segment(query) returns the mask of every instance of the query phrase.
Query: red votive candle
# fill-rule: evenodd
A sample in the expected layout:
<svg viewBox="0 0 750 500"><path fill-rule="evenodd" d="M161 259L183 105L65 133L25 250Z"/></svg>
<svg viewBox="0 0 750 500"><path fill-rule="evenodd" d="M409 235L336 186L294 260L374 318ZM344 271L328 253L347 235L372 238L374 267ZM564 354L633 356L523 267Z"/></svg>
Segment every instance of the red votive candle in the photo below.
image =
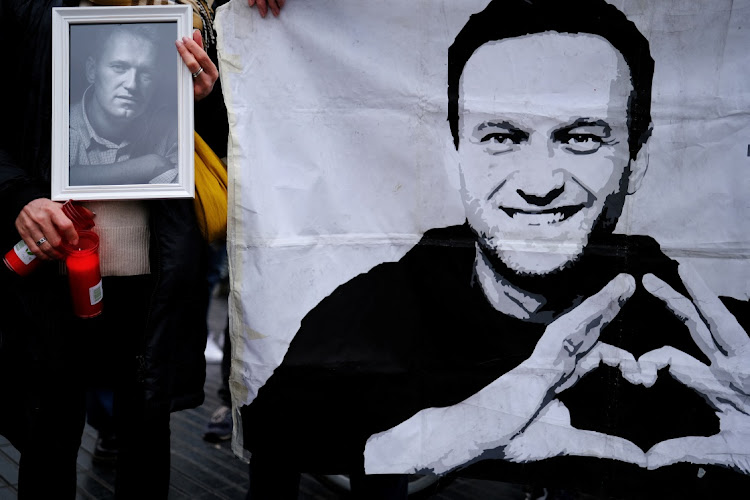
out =
<svg viewBox="0 0 750 500"><path fill-rule="evenodd" d="M77 246L65 244L66 264L70 289L74 312L78 316L82 318L90 318L101 314L103 306L103 292L98 253L99 241L98 235L92 231L78 231L79 241Z"/></svg>
<svg viewBox="0 0 750 500"><path fill-rule="evenodd" d="M5 255L3 259L6 266L20 276L25 276L32 272L41 262L30 250L22 239L9 251ZM93 220L95 214L87 208L77 204L70 199L63 204L61 208L63 212L72 222L76 231L87 230L91 229L95 224Z"/></svg>
<svg viewBox="0 0 750 500"><path fill-rule="evenodd" d="M20 276L25 276L32 272L42 262L35 257L23 240L20 240L11 250L6 253L3 259L6 266Z"/></svg>

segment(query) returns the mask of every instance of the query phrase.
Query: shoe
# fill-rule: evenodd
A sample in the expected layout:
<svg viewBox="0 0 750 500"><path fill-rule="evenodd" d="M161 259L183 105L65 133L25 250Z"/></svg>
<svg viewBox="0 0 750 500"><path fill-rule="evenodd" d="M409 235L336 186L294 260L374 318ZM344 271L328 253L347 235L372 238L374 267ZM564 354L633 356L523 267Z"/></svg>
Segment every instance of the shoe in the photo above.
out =
<svg viewBox="0 0 750 500"><path fill-rule="evenodd" d="M118 445L116 436L114 432L105 433L100 431L96 440L92 458L92 461L99 464L112 464L117 460L118 452Z"/></svg>
<svg viewBox="0 0 750 500"><path fill-rule="evenodd" d="M209 442L219 442L229 440L232 436L233 424L231 407L225 406L220 406L213 413L206 427L203 437L203 439Z"/></svg>
<svg viewBox="0 0 750 500"><path fill-rule="evenodd" d="M217 364L222 362L223 356L223 352L222 348L215 339L217 335L211 331L207 339L206 347L204 352L205 358L207 363L212 364Z"/></svg>

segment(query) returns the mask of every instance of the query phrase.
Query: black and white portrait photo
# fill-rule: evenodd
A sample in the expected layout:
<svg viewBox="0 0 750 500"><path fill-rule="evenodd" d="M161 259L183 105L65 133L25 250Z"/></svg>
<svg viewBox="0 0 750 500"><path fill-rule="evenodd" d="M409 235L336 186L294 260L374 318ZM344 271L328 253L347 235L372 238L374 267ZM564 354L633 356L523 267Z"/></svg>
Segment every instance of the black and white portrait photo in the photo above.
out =
<svg viewBox="0 0 750 500"><path fill-rule="evenodd" d="M189 13L184 6L159 6L154 9L146 7L122 7L56 8L53 13L54 110L52 187L54 199L114 199L192 196L192 122L191 75L180 63L174 43L189 26Z"/></svg>
<svg viewBox="0 0 750 500"><path fill-rule="evenodd" d="M177 176L177 124L176 72L166 72L161 70L174 55L173 41L177 39L176 23L128 23L122 24L78 25L71 26L71 53L82 60L78 68L71 66L70 148L70 185L173 183Z"/></svg>
<svg viewBox="0 0 750 500"><path fill-rule="evenodd" d="M234 451L308 472L334 473L463 475L525 484L556 485L605 498L710 498L750 486L750 251L747 94L745 88L747 2L556 0L502 0L462 2L379 2L367 7L328 0L325 17L297 4L286 11L289 26L243 32L230 6L219 12L220 62L231 69L230 117L252 103L254 112L232 124L237 146L229 161L237 223L228 241L233 277L233 394L239 430ZM287 72L275 78L266 76L279 66L258 54L265 47L286 47ZM237 61L252 45L256 52Z"/></svg>

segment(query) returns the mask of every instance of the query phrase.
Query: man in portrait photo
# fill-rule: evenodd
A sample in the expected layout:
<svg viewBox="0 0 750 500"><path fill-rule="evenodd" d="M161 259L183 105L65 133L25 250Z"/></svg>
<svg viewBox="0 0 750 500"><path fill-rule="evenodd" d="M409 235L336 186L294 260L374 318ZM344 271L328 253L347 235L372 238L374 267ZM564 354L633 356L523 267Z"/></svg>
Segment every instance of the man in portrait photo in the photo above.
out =
<svg viewBox="0 0 750 500"><path fill-rule="evenodd" d="M176 37L174 24L134 23L106 25L76 26L71 28L71 38L78 32L80 38L91 52L85 59L85 90L81 99L70 107L69 132L70 185L114 185L176 182L178 152L176 107L165 105L168 99L158 99L159 92L176 91L176 72L165 71L166 61L164 52L173 57L173 41ZM173 79L175 84L168 86Z"/></svg>
<svg viewBox="0 0 750 500"><path fill-rule="evenodd" d="M747 302L716 297L690 267L668 257L650 236L614 234L627 199L647 180L654 62L647 39L623 13L603 0L494 0L482 11L471 16L448 51L448 116L466 221L463 225L432 229L400 261L382 263L337 288L306 315L283 360L250 404L241 408L245 447L254 455L270 457L306 472L383 474L468 472L522 482L567 484L600 493L607 487L621 493L664 483L689 495L703 495L718 483L745 482L750 471L750 339L737 318L747 318Z"/></svg>

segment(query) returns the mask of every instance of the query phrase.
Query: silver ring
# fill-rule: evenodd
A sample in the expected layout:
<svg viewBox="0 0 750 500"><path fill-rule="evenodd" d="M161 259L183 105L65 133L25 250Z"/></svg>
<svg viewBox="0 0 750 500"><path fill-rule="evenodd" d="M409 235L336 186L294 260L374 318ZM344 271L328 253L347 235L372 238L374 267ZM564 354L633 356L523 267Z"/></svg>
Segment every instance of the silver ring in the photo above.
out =
<svg viewBox="0 0 750 500"><path fill-rule="evenodd" d="M199 67L199 70L195 71L197 72L192 73L192 78L196 78L202 73L204 69L201 67Z"/></svg>
<svg viewBox="0 0 750 500"><path fill-rule="evenodd" d="M37 241L36 242L36 246L39 247L44 243L47 241L46 237L43 237Z"/></svg>

